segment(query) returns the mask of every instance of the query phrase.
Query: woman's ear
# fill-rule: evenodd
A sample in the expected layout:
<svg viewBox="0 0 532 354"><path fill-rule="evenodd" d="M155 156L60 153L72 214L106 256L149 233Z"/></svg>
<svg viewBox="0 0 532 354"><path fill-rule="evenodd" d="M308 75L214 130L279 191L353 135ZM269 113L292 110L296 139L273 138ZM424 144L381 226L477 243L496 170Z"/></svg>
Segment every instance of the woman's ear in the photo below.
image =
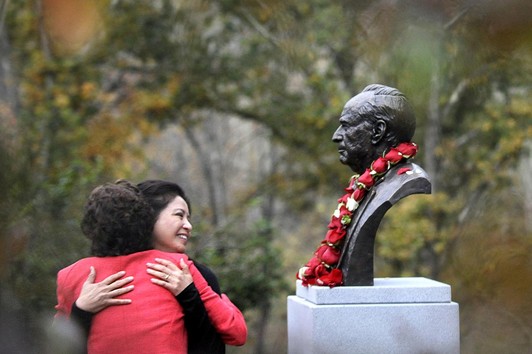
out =
<svg viewBox="0 0 532 354"><path fill-rule="evenodd" d="M379 119L375 124L373 129L371 141L373 144L377 144L385 137L387 128L387 125L385 121L381 119Z"/></svg>

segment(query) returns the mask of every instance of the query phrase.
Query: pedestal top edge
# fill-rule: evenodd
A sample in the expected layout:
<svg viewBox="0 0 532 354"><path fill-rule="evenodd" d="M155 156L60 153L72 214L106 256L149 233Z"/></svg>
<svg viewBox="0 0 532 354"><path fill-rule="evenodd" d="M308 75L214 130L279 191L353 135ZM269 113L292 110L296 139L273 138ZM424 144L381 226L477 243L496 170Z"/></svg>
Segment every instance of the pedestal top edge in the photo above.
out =
<svg viewBox="0 0 532 354"><path fill-rule="evenodd" d="M309 301L318 304L349 303L353 301L360 303L380 303L384 302L397 303L402 303L447 302L451 301L451 289L450 285L444 283L421 277L402 277L400 278L374 278L374 286L341 286L330 288L326 286L303 286L299 279L296 283L296 295Z"/></svg>

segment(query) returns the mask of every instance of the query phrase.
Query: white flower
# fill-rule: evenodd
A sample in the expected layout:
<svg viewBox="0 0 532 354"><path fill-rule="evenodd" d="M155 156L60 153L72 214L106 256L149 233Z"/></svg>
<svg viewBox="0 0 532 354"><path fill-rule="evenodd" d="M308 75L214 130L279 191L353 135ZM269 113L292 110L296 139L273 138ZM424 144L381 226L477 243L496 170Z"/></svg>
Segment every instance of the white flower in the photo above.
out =
<svg viewBox="0 0 532 354"><path fill-rule="evenodd" d="M359 204L354 198L350 197L347 199L346 208L351 212L357 209L359 205Z"/></svg>
<svg viewBox="0 0 532 354"><path fill-rule="evenodd" d="M340 210L343 205L343 203L340 203L335 211L334 211L333 215L335 218L339 218L340 216Z"/></svg>
<svg viewBox="0 0 532 354"><path fill-rule="evenodd" d="M298 275L299 279L303 279L305 275L305 273L309 267L305 267L307 266L300 268L298 273L299 273Z"/></svg>

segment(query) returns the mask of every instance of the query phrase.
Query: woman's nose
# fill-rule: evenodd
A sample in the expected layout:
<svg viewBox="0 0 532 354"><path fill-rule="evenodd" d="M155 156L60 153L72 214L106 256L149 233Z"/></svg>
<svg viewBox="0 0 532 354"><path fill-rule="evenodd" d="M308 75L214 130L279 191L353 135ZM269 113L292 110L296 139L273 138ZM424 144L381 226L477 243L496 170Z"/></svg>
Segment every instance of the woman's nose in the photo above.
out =
<svg viewBox="0 0 532 354"><path fill-rule="evenodd" d="M192 230L193 227L190 221L187 219L184 224L183 227L188 230Z"/></svg>

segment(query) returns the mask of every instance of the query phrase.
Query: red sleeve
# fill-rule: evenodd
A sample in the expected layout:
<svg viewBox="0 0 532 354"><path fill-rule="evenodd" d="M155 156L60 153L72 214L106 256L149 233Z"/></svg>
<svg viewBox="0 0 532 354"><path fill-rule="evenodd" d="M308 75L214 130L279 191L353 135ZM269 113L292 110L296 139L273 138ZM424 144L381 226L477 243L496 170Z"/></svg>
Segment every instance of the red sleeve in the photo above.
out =
<svg viewBox="0 0 532 354"><path fill-rule="evenodd" d="M221 296L214 292L192 262L188 261L188 265L196 287L204 304L212 324L220 335L225 344L239 346L244 345L247 338L247 326L243 315L239 309L235 306L225 294Z"/></svg>
<svg viewBox="0 0 532 354"><path fill-rule="evenodd" d="M71 308L72 304L73 290L68 287L65 280L67 276L69 269L64 269L59 271L57 275L57 304L55 307L56 311L55 318L67 318L70 316Z"/></svg>

